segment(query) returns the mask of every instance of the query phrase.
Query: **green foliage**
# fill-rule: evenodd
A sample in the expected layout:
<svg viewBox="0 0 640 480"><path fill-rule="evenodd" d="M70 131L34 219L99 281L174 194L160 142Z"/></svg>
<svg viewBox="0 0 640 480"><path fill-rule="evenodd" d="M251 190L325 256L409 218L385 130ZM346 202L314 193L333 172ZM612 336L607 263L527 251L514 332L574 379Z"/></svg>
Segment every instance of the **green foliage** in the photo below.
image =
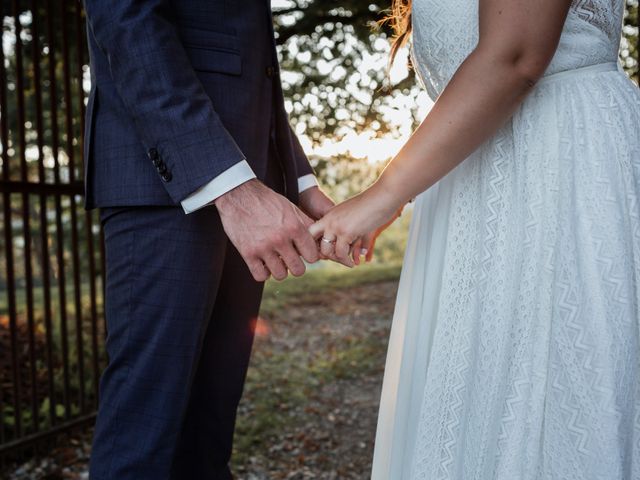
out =
<svg viewBox="0 0 640 480"><path fill-rule="evenodd" d="M418 90L412 75L391 88L383 88L386 82L385 59L388 54L389 28L376 29L376 23L386 16L391 0L286 0L278 3L286 5L275 10L274 14L281 51L284 84L286 95L290 102L292 121L299 125L298 132L303 132L316 142L328 137L337 137L349 130L373 130L382 135L395 132L395 126L383 120L383 112L392 97L400 93L416 97ZM627 8L621 56L629 73L637 79L638 63L638 0L626 0ZM382 59L374 68L364 68L364 57ZM415 109L412 116L417 121Z"/></svg>
<svg viewBox="0 0 640 480"><path fill-rule="evenodd" d="M385 69L389 50L389 28L378 28L376 24L386 16L385 10L391 5L389 0L351 0L347 1L325 0L289 0L284 8L275 9L274 15L281 55L282 68L287 74L283 75L283 84L290 103L294 123L300 124L298 132L304 131L311 139L318 142L327 137L338 137L350 130L374 129L380 136L395 131L396 126L382 120L382 110L395 93L416 94L418 90L411 75L394 87L392 92L385 88L387 74ZM374 64L363 60L371 57L378 61Z"/></svg>
<svg viewBox="0 0 640 480"><path fill-rule="evenodd" d="M20 401L21 423L24 431L44 430L53 426L51 420L59 422L68 417L73 418L81 413L80 402L80 392L84 391L85 407L89 411L96 406L97 400L95 393L98 381L93 376L93 327L88 316L90 301L88 284L83 284L82 289L83 295L81 299L83 316L81 324L82 332L77 332L75 319L76 313L72 294L67 294L67 336L66 355L63 348L61 319L58 309L58 304L54 303L51 336L52 340L51 347L52 364L48 365L45 353L46 339L42 287L34 288L35 329L34 327L35 384L32 383L29 344L27 337L27 325L22 315L18 317L17 341L18 347L18 371L21 393ZM5 375L7 380L3 387L3 411L2 420L8 439L15 436L15 417L12 371L6 361L11 357L7 354L4 362L0 362L0 375ZM99 320L96 326L98 342L96 355L100 369L106 364L106 354L104 348L103 321ZM8 326L6 322L0 322L0 352L5 348L7 352L11 349L8 340ZM68 367L68 403L69 407L68 416L63 393L65 389L64 361L66 356ZM53 377L53 397L50 396L48 380L49 368ZM25 300L25 292L21 288L17 293L18 305ZM0 319L6 318L6 307L0 300ZM36 419L32 411L31 396L35 391ZM83 347L83 356L78 350L78 336ZM57 298L57 290L54 286L51 297ZM102 306L100 301L97 306L98 311L102 313Z"/></svg>
<svg viewBox="0 0 640 480"><path fill-rule="evenodd" d="M621 57L624 68L638 84L640 80L639 56L640 52L640 41L639 28L640 24L639 9L639 4L638 0L627 0L623 31L623 39L621 47Z"/></svg>
<svg viewBox="0 0 640 480"><path fill-rule="evenodd" d="M313 157L310 159L315 171L317 172L320 182L324 189L337 201L343 201L360 192L373 183L382 171L384 165L380 163L372 164L366 159L360 159L340 156L333 158Z"/></svg>
<svg viewBox="0 0 640 480"><path fill-rule="evenodd" d="M2 3L2 26L7 96L7 108L8 144L3 146L8 152L12 166L10 170L12 179L17 179L21 173L15 162L23 156L27 158L27 178L35 181L38 177L38 157L45 159L45 178L51 182L55 175L53 167L57 155L61 178L67 180L73 174L76 179L81 179L81 138L83 121L82 113L88 69L84 43L80 44L75 40L84 36L84 25L77 21L76 12L82 5L78 2L53 3L53 13L46 9L43 2L37 2L38 8L32 12L24 2L15 2L16 9ZM24 117L20 118L18 106L24 104ZM64 49L68 50L68 63L64 62ZM70 158L75 162L73 172L70 171ZM20 148L24 134L25 149ZM38 103L43 112L38 116Z"/></svg>

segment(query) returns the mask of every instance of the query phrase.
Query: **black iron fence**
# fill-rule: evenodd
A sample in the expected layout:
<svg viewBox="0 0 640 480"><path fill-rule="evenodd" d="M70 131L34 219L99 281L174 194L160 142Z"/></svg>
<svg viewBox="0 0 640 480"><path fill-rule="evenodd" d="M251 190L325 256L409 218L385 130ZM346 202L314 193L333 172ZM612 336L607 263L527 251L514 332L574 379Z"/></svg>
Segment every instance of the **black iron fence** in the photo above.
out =
<svg viewBox="0 0 640 480"><path fill-rule="evenodd" d="M96 214L85 212L82 206L82 151L85 103L89 84L83 12L79 0L0 0L0 19L2 23L2 42L0 50L0 203L0 455L93 420L98 398L98 378L105 361L102 347L104 334L102 298L103 244ZM638 0L628 0L624 42L621 56L631 76L638 79Z"/></svg>
<svg viewBox="0 0 640 480"><path fill-rule="evenodd" d="M84 18L80 2L55 0L4 0L0 2L2 26L2 47L0 51L0 138L1 142L0 219L0 292L0 455L93 418L97 403L99 374L104 362L101 346L104 333L102 318L102 243L97 218L83 209L82 153L85 101L90 81L85 48Z"/></svg>

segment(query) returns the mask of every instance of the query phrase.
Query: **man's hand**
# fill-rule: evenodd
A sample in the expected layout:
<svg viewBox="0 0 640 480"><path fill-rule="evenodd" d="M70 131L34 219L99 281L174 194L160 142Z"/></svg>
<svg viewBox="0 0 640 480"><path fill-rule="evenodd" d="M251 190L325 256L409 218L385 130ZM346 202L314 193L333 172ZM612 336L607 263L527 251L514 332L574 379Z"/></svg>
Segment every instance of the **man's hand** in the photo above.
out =
<svg viewBox="0 0 640 480"><path fill-rule="evenodd" d="M311 218L315 221L320 219L329 212L330 209L334 207L335 204L333 200L324 193L319 187L315 186L316 187L309 188L300 193L300 208Z"/></svg>
<svg viewBox="0 0 640 480"><path fill-rule="evenodd" d="M307 228L314 222L285 198L267 187L257 180L253 179L228 192L215 200L226 234L244 259L256 281L266 281L271 273L276 280L286 279L289 270L294 276L301 276L306 269L300 255L308 262L313 263L319 260L318 246Z"/></svg>

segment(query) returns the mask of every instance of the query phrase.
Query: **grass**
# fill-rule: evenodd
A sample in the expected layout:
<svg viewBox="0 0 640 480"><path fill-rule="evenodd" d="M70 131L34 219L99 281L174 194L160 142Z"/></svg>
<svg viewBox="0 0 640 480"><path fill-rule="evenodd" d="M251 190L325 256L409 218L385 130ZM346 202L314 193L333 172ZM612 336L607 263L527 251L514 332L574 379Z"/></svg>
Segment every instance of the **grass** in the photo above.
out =
<svg viewBox="0 0 640 480"><path fill-rule="evenodd" d="M243 401L246 405L240 409L237 422L232 462L235 470L241 470L251 464L250 457L268 452L268 446L283 442L283 434L304 422L305 408L310 402L317 403L313 398L316 391L324 385L334 382L354 380L379 371L377 359L386 349L386 340L379 337L369 337L347 342L338 346L335 351L318 353L309 358L308 352L283 353L270 356L266 359L261 357L259 362L254 362L249 372Z"/></svg>
<svg viewBox="0 0 640 480"><path fill-rule="evenodd" d="M251 457L268 452L269 446L281 442L283 433L304 421L305 409L314 398L322 386L341 381L356 381L363 376L378 374L380 367L380 357L386 350L386 336L373 335L363 330L362 335L331 338L331 345L309 351L302 348L280 351L268 343L257 345L247 379L244 396L237 423L233 461L235 470L240 470L251 464ZM309 271L304 277L288 279L282 282L270 281L266 286L262 309L262 314L286 317L287 307L323 304L324 296L332 291L398 280L400 272L400 263L387 264L370 264L351 270L337 266L329 266Z"/></svg>
<svg viewBox="0 0 640 480"><path fill-rule="evenodd" d="M44 287L37 285L33 287L33 300L36 317L42 317L44 309ZM25 286L19 286L15 288L15 296L16 304L19 315L26 311L27 294ZM67 312L74 312L75 309L74 286L72 279L67 279L65 291L66 295L66 306ZM88 312L91 304L90 291L90 286L87 280L80 285L82 309ZM50 287L51 308L53 313L60 310L59 293L59 288L56 281ZM0 316L4 316L8 315L8 300L7 291L3 289L0 299ZM101 311L102 299L100 278L96 278L96 289L97 295L96 300L98 311Z"/></svg>
<svg viewBox="0 0 640 480"><path fill-rule="evenodd" d="M286 307L287 305L316 302L321 298L321 294L333 290L343 290L353 287L395 280L399 278L401 263L395 263L381 264L373 263L350 269L336 265L330 265L320 268L310 270L305 276L298 278L289 278L281 282L270 280L266 285L262 305L262 312L271 313Z"/></svg>
<svg viewBox="0 0 640 480"><path fill-rule="evenodd" d="M29 373L30 363L27 337L26 288L17 288L15 292L18 327L18 362L20 366L20 381L23 398L21 405L21 417L23 428L34 429L36 422L41 431L51 427L50 408L53 416L59 420L65 417L66 409L63 399L65 384L63 362L62 321L58 286L55 282L51 287L51 338L52 362L49 366L45 354L46 338L44 290L43 286L34 286L33 293L36 383L38 414L37 421L32 412L30 405L25 397L33 387ZM68 280L66 291L66 315L68 374L69 378L69 416L74 417L80 413L79 401L81 384L84 389L87 408L91 408L95 401L94 390L97 380L93 376L93 362L92 323L90 317L91 301L89 284L86 282L81 285L81 318L84 376L80 376L80 358L77 346L78 334L73 282ZM9 350L9 321L6 292L2 291L0 302L0 351L4 348ZM7 438L12 438L15 423L13 403L5 398L3 409L2 421L7 430ZM106 364L103 341L103 322L101 316L96 323L98 337L97 354L101 367ZM0 363L0 373L9 374L11 356L7 353ZM95 286L97 291L96 306L99 317L102 311L101 287L99 283ZM53 381L53 395L51 398L47 378L47 370L52 369ZM9 379L5 391L9 391L13 379Z"/></svg>

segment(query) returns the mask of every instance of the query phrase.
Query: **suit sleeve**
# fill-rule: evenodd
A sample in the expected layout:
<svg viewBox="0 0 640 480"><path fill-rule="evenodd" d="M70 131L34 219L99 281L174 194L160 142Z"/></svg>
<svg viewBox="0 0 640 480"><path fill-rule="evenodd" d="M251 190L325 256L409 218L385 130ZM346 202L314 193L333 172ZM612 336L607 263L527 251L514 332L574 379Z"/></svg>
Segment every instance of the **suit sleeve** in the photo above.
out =
<svg viewBox="0 0 640 480"><path fill-rule="evenodd" d="M315 175L314 171L304 150L297 136L291 127L289 127L293 151L297 170L299 178L309 175Z"/></svg>
<svg viewBox="0 0 640 480"><path fill-rule="evenodd" d="M168 0L85 0L85 7L90 33L108 59L112 79L127 112L131 116L138 134L168 193L176 204L222 173L245 159L243 154L219 118L210 99L206 94L184 50L172 17Z"/></svg>

